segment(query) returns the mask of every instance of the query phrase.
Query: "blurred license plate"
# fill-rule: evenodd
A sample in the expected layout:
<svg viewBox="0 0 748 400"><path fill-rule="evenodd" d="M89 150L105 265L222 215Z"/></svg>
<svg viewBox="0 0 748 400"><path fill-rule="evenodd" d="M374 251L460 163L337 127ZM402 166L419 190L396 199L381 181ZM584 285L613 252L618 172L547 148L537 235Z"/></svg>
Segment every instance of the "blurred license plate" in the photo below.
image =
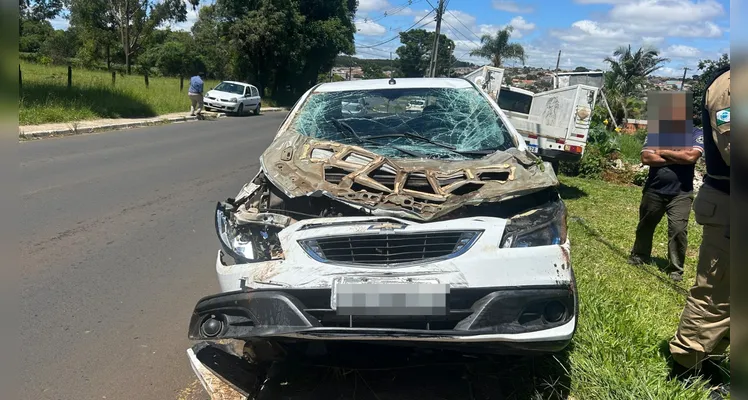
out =
<svg viewBox="0 0 748 400"><path fill-rule="evenodd" d="M375 315L390 316L407 316L446 315L448 310L448 301L450 290L450 285L431 281L404 282L400 281L372 279L364 279L358 280L344 279L333 284L331 304L336 310L338 315L359 316L371 316Z"/></svg>
<svg viewBox="0 0 748 400"><path fill-rule="evenodd" d="M538 153L538 146L534 144L528 144L528 149L529 147L530 152L534 153Z"/></svg>

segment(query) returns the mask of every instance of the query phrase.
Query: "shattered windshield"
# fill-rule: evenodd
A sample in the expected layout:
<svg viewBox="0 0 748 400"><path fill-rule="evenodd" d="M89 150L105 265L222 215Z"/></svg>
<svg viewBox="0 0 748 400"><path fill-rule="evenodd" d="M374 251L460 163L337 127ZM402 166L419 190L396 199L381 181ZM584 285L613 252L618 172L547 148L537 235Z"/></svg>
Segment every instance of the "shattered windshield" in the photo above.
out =
<svg viewBox="0 0 748 400"><path fill-rule="evenodd" d="M495 152L515 147L512 136L489 102L474 88L398 88L386 89L313 93L303 105L292 124L293 128L300 134L319 139L360 146L376 153L389 157L445 158L452 159L479 158Z"/></svg>
<svg viewBox="0 0 748 400"><path fill-rule="evenodd" d="M219 91L231 93L240 95L244 94L244 86L226 82L221 82L220 84L216 86L214 90Z"/></svg>

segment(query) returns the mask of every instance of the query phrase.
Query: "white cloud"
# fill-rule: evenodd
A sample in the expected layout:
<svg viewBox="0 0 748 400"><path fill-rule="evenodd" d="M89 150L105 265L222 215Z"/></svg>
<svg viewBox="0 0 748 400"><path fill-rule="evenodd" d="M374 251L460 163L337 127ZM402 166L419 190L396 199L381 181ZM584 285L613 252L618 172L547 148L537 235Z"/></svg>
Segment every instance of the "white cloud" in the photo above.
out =
<svg viewBox="0 0 748 400"><path fill-rule="evenodd" d="M362 12L366 12L383 10L391 8L391 6L388 0L359 0L359 4L357 10Z"/></svg>
<svg viewBox="0 0 748 400"><path fill-rule="evenodd" d="M721 4L713 0L709 0L694 2L687 0L641 0L637 1L632 1L614 6L610 12L610 16L613 20L624 21L634 21L637 23L676 23L681 24L691 22L697 22L723 15L724 9Z"/></svg>
<svg viewBox="0 0 748 400"><path fill-rule="evenodd" d="M523 6L519 5L516 1L504 0L493 0L493 8L502 11L521 14L522 13L530 13L534 11L532 7Z"/></svg>
<svg viewBox="0 0 748 400"><path fill-rule="evenodd" d="M383 26L375 22L371 21L357 20L355 22L357 33L363 36L380 36L387 32L387 29Z"/></svg>
<svg viewBox="0 0 748 400"><path fill-rule="evenodd" d="M632 0L574 0L575 3L582 4L620 4L629 2Z"/></svg>
<svg viewBox="0 0 748 400"><path fill-rule="evenodd" d="M532 30L535 28L535 24L527 21L521 16L516 16L507 24L515 28L515 30L523 31L527 31Z"/></svg>
<svg viewBox="0 0 748 400"><path fill-rule="evenodd" d="M679 71L673 68L669 67L663 67L654 72L653 75L665 77L674 77L680 74L682 74L682 70Z"/></svg>
<svg viewBox="0 0 748 400"><path fill-rule="evenodd" d="M690 46L682 45L672 45L662 52L662 56L673 58L697 58L700 54L700 50L696 48Z"/></svg>

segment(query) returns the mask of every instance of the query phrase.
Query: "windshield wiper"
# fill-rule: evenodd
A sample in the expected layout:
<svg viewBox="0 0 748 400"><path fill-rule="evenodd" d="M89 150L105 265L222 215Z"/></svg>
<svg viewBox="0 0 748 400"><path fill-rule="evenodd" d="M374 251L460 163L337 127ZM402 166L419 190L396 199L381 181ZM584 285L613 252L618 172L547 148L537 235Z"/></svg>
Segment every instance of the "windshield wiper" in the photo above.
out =
<svg viewBox="0 0 748 400"><path fill-rule="evenodd" d="M438 142L417 134L408 132L404 132L402 133L388 134L369 136L366 138L374 139L378 138L393 137L405 137L417 139L434 145L440 147L444 148L454 153L462 155L483 155L492 154L496 150L465 150L467 151L459 150L454 146L444 143Z"/></svg>
<svg viewBox="0 0 748 400"><path fill-rule="evenodd" d="M368 143L373 144L379 146L385 146L381 143L370 139L371 137L364 138L357 134L355 130L348 124L335 118L331 118L330 120L335 127L342 133L346 130L348 131L358 144ZM426 157L425 155L407 150L401 148L396 146L389 145L386 147L389 147L399 151L405 154L415 157Z"/></svg>

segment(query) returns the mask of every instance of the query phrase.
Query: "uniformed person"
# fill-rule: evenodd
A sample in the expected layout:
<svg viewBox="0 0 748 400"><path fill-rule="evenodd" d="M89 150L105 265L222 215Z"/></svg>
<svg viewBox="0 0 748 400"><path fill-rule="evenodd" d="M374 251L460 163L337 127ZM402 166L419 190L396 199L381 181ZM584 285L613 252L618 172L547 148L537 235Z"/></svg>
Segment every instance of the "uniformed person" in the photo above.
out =
<svg viewBox="0 0 748 400"><path fill-rule="evenodd" d="M674 372L680 375L702 375L713 380L720 378L719 364L729 345L730 319L730 236L729 232L730 218L729 201L730 197L730 68L726 66L715 72L707 86L703 100L702 118L703 122L704 154L707 172L704 182L695 199L693 206L696 222L703 226L703 236L698 259L696 281L691 289L676 333L669 346L674 362Z"/></svg>

